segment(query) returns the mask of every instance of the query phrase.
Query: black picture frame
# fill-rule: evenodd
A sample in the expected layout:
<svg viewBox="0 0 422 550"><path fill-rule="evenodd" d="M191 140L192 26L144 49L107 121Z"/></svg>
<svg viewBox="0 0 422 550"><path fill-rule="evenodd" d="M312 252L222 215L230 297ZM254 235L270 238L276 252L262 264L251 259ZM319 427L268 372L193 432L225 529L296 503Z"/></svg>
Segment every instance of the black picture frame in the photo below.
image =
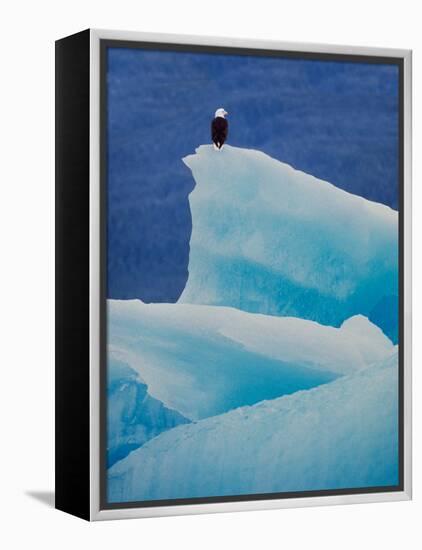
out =
<svg viewBox="0 0 422 550"><path fill-rule="evenodd" d="M56 42L56 508L88 520L117 517L140 517L162 514L215 511L209 505L217 505L222 509L253 509L260 501L264 507L300 505L300 501L312 499L316 505L320 499L330 502L343 501L348 496L359 502L373 496L380 500L396 500L409 498L411 493L409 428L410 424L410 329L409 325L410 293L407 270L410 260L406 242L410 240L410 214L408 202L410 194L409 153L410 51L381 51L323 47L274 44L273 49L266 44L224 44L224 39L143 35L139 34L86 30ZM318 491L274 493L134 502L108 503L106 496L106 358L107 332L106 304L107 180L107 51L109 47L146 49L280 57L299 59L336 60L360 63L395 64L399 71L399 140L397 153L399 169L399 359L399 484L387 487L367 487ZM91 227L93 207L98 209L99 239L95 260L99 262L98 278L98 343L99 370L97 379L92 376L93 323L92 302L93 252ZM93 206L92 185L93 165L98 171L98 204ZM95 133L93 138L93 105L98 105ZM98 144L98 157L93 160L93 145ZM93 447L93 438L98 444L96 453ZM99 430L94 439L92 430Z"/></svg>

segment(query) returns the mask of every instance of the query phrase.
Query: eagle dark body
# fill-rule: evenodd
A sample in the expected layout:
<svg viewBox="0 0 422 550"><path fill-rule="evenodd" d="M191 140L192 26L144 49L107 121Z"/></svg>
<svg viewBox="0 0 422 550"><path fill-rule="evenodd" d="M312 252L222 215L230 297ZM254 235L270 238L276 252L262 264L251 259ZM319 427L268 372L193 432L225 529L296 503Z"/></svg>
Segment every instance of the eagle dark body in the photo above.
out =
<svg viewBox="0 0 422 550"><path fill-rule="evenodd" d="M224 118L219 116L214 118L211 125L211 130L212 140L219 149L223 145L227 138L228 134L228 121Z"/></svg>

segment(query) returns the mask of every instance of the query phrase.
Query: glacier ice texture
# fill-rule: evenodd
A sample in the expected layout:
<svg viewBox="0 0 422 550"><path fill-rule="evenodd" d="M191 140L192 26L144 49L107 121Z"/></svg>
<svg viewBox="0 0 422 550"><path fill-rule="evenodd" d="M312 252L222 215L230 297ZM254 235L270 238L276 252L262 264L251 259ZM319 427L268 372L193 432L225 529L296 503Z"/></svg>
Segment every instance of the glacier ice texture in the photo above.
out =
<svg viewBox="0 0 422 550"><path fill-rule="evenodd" d="M398 484L397 350L393 351L389 356L376 364L316 388L238 409L194 423L181 426L160 435L113 466L108 472L108 497L110 502L187 498L199 497L332 489L391 486Z"/></svg>
<svg viewBox="0 0 422 550"><path fill-rule="evenodd" d="M340 328L325 326L309 320L249 313L234 308L183 304L145 304L138 300L122 301L108 299L108 337L109 355L117 357L137 372L148 387L148 394L192 421L226 412L234 408L281 396L329 382L339 376L363 369L391 353L393 345L380 329L363 316L356 316L344 322Z"/></svg>
<svg viewBox="0 0 422 550"><path fill-rule="evenodd" d="M398 213L390 208L344 191L327 182L295 169L257 150L239 148L227 145L217 154L210 145L201 145L195 153L182 159L192 172L196 185L189 198L192 217L188 282L178 302L230 306L246 311L281 316L292 316L314 320L326 325L339 326L345 319L361 313L372 320L396 343L398 338Z"/></svg>
<svg viewBox="0 0 422 550"><path fill-rule="evenodd" d="M353 195L258 152L226 145L219 153L204 145L183 160L192 172L196 185L189 198L193 224L190 246L189 279L177 304L146 304L138 300L107 300L109 465L107 487L109 502L122 502L393 486L398 484L398 350L397 343L398 321L398 214L390 208Z"/></svg>
<svg viewBox="0 0 422 550"><path fill-rule="evenodd" d="M108 359L107 380L107 462L109 467L126 456L133 450L164 431L189 421L178 412L167 408L159 401L151 397L148 393L148 387L141 379L138 374L125 363L110 355Z"/></svg>

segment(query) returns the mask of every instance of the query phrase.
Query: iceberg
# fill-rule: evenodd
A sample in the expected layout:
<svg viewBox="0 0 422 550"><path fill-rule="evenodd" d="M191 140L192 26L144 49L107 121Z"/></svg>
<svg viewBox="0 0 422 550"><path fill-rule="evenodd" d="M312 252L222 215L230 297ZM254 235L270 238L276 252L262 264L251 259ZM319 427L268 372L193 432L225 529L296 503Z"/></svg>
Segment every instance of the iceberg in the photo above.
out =
<svg viewBox="0 0 422 550"><path fill-rule="evenodd" d="M357 314L373 319L396 344L398 337L397 300L398 292L398 213L390 208L344 191L327 182L300 171L257 150L239 148L227 145L218 153L209 145L201 145L196 152L183 158L184 163L190 168L196 184L189 198L192 217L188 282L178 302L233 307L245 311L277 316L294 316L338 327L347 319Z"/></svg>
<svg viewBox="0 0 422 550"><path fill-rule="evenodd" d="M189 198L193 224L190 246L189 279L178 303L144 303L139 300L107 300L108 357L107 376L108 502L119 502L393 486L398 484L398 346L398 214L392 209L351 194L255 150L226 146L219 153L204 145L182 160L191 169L196 185Z"/></svg>
<svg viewBox="0 0 422 550"><path fill-rule="evenodd" d="M338 377L362 370L391 354L394 346L378 327L361 315L348 319L338 328L322 325L316 322L297 318L269 316L247 312L228 307L204 306L193 304L145 304L138 300L108 300L108 335L109 357L117 357L137 373L148 387L148 394L187 419L195 421L224 413L235 408L282 396L330 382ZM123 414L119 412L112 415L119 419Z"/></svg>
<svg viewBox="0 0 422 550"><path fill-rule="evenodd" d="M116 357L109 356L108 362L107 381L107 462L109 466L128 455L131 451L142 446L145 442L163 432L176 426L189 422L186 418L176 411L166 408L162 403L149 395L147 386L136 372Z"/></svg>
<svg viewBox="0 0 422 550"><path fill-rule="evenodd" d="M160 435L113 466L108 473L108 498L110 502L121 502L296 491L391 486L398 484L398 465L397 350L393 350L391 354L378 363L316 388L241 408L191 424L182 425Z"/></svg>

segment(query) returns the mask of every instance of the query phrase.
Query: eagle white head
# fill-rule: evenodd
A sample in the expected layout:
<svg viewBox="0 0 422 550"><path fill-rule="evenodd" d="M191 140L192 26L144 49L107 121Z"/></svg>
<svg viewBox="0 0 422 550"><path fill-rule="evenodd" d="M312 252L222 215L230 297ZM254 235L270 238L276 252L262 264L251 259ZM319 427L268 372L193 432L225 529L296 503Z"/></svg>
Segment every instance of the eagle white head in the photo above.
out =
<svg viewBox="0 0 422 550"><path fill-rule="evenodd" d="M220 117L224 118L228 113L224 108L220 108L216 110L215 114L215 118Z"/></svg>

